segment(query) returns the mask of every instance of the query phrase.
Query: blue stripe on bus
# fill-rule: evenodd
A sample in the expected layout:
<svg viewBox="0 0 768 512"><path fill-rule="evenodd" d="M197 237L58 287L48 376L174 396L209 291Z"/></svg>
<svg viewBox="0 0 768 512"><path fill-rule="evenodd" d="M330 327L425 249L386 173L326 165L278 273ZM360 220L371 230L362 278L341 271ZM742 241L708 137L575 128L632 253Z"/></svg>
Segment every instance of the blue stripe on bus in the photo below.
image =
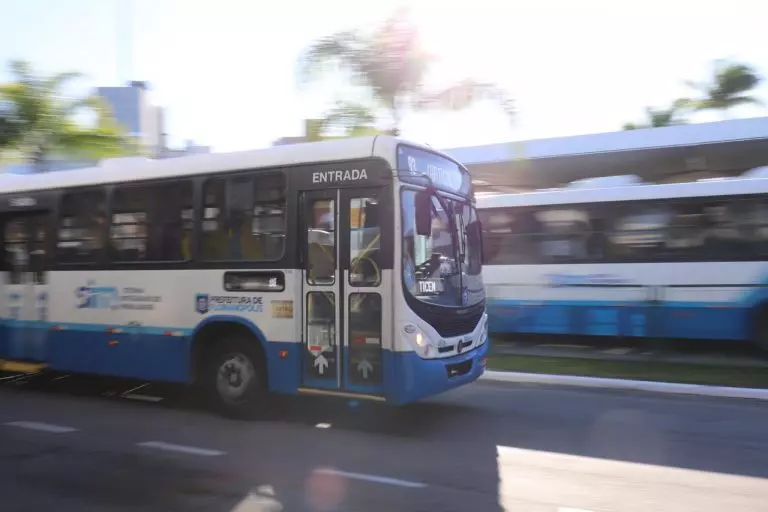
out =
<svg viewBox="0 0 768 512"><path fill-rule="evenodd" d="M658 337L701 339L724 339L741 340L750 338L750 307L743 304L724 302L667 302L656 305L638 301L579 301L547 300L529 301L506 299L489 299L488 304L489 332L498 333L563 334L597 336Z"/></svg>
<svg viewBox="0 0 768 512"><path fill-rule="evenodd" d="M75 323L0 320L0 358L38 361L47 363L52 370L161 381L187 383L191 381L190 366L190 346L194 330L185 328L140 326L136 327ZM490 341L462 355L443 359L424 360L414 352L382 351L382 384L378 386L345 385L342 389L346 391L383 395L389 403L404 404L448 390L476 380L482 374L483 368L481 361L487 354ZM293 394L302 384L301 359L304 355L304 344L294 342L267 342L266 347L270 390L278 393ZM463 375L449 378L446 365L471 364L471 370ZM348 349L344 350L343 361L349 361ZM122 329L119 333L107 332L110 328ZM345 372L345 382L350 377Z"/></svg>

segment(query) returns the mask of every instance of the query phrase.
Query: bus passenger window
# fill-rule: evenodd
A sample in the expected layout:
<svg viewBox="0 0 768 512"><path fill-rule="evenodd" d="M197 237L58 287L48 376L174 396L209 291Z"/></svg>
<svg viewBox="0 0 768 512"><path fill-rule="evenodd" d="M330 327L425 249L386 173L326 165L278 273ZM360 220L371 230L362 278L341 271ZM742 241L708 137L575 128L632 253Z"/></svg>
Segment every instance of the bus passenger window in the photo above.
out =
<svg viewBox="0 0 768 512"><path fill-rule="evenodd" d="M184 261L183 240L191 235L192 224L183 218L192 210L193 187L191 181L174 182L140 186L126 186L115 191L113 201L110 239L111 259L122 262L155 261Z"/></svg>
<svg viewBox="0 0 768 512"><path fill-rule="evenodd" d="M106 193L102 190L67 193L62 197L57 239L56 256L57 260L63 263L93 263L98 260L100 251L104 248L106 223Z"/></svg>
<svg viewBox="0 0 768 512"><path fill-rule="evenodd" d="M378 286L381 281L381 271L379 261L380 235L380 228L378 220L378 203L376 198L352 198L350 204L350 256L349 281L350 285L359 287L370 286Z"/></svg>
<svg viewBox="0 0 768 512"><path fill-rule="evenodd" d="M204 206L202 220L202 249L203 259L211 261L273 261L282 257L285 243L286 202L284 174L265 174L209 179L204 186Z"/></svg>

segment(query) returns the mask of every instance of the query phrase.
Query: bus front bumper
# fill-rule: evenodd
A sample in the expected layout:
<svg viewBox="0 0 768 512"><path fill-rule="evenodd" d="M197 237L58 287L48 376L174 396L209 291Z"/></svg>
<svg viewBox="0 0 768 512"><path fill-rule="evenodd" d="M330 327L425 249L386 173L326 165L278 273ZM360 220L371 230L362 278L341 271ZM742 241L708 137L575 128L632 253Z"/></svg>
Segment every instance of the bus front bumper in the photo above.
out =
<svg viewBox="0 0 768 512"><path fill-rule="evenodd" d="M475 381L485 372L490 341L486 341L484 344L460 355L442 359L423 359L414 352L394 353L393 364L395 371L394 383L391 387L387 401L396 405L409 403L450 390Z"/></svg>

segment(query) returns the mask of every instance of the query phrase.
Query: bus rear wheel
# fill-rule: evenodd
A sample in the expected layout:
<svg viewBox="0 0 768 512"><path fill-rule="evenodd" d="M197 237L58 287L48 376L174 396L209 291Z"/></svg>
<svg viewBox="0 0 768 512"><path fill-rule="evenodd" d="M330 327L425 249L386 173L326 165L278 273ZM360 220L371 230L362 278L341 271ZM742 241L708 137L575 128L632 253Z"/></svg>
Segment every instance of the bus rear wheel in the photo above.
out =
<svg viewBox="0 0 768 512"><path fill-rule="evenodd" d="M207 353L202 382L203 391L211 408L228 417L250 419L257 417L265 408L268 394L265 363L260 353L254 346L255 341L234 337L213 345Z"/></svg>

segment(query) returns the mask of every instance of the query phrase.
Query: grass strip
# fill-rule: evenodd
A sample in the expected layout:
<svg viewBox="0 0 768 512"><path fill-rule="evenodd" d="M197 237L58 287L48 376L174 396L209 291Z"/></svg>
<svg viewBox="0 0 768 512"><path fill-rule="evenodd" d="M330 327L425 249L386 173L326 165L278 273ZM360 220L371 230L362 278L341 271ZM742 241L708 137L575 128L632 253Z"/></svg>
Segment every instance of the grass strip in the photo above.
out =
<svg viewBox="0 0 768 512"><path fill-rule="evenodd" d="M740 367L662 362L598 360L590 359L543 356L531 356L499 354L488 357L488 370L609 378L710 385L755 388L768 388L768 367Z"/></svg>

